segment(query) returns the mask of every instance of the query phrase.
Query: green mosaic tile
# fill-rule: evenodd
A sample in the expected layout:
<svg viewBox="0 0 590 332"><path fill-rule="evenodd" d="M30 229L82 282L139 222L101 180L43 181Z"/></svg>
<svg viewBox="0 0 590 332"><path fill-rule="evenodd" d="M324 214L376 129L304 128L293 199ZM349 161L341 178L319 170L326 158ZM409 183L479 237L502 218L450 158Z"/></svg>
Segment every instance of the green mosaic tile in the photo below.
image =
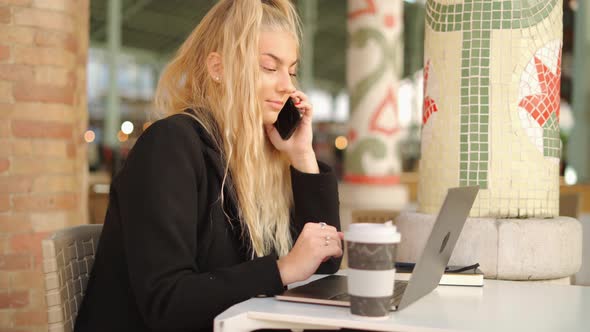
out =
<svg viewBox="0 0 590 332"><path fill-rule="evenodd" d="M479 179L481 180L485 180L483 181L487 180L488 176L488 173L486 172L480 172L479 175L480 175Z"/></svg>
<svg viewBox="0 0 590 332"><path fill-rule="evenodd" d="M501 2L497 1L494 1L493 4L493 9L496 10L500 10L501 8Z"/></svg>
<svg viewBox="0 0 590 332"><path fill-rule="evenodd" d="M469 179L472 180L477 180L477 173L473 172L469 172Z"/></svg>
<svg viewBox="0 0 590 332"><path fill-rule="evenodd" d="M481 160L489 161L487 160L489 160L488 157L488 152L483 152L480 154Z"/></svg>
<svg viewBox="0 0 590 332"><path fill-rule="evenodd" d="M501 17L501 12L497 11L499 12L493 12L492 17L492 19L497 20L499 20Z"/></svg>
<svg viewBox="0 0 590 332"><path fill-rule="evenodd" d="M466 181L462 179L461 181L460 179L460 186L468 186L468 185L467 181Z"/></svg>
<svg viewBox="0 0 590 332"><path fill-rule="evenodd" d="M468 167L467 163L460 163L460 170L463 171L467 170L468 168ZM460 173L463 174L463 172Z"/></svg>
<svg viewBox="0 0 590 332"><path fill-rule="evenodd" d="M460 154L460 160L463 161L467 161L468 159L468 155L466 154L462 154L464 153Z"/></svg>
<svg viewBox="0 0 590 332"><path fill-rule="evenodd" d="M463 152L468 152L468 144L460 144L460 151Z"/></svg>
<svg viewBox="0 0 590 332"><path fill-rule="evenodd" d="M501 28L501 22L499 21L493 20L491 26L492 24L492 28L497 30Z"/></svg>

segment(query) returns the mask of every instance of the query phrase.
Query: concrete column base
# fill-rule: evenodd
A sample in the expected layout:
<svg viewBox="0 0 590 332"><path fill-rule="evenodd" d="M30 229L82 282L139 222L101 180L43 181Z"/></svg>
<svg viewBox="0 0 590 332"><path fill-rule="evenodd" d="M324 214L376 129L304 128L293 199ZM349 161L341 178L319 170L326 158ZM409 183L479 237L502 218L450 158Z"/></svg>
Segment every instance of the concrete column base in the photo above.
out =
<svg viewBox="0 0 590 332"><path fill-rule="evenodd" d="M344 183L339 183L340 214L342 230L347 230L352 220L352 211L361 209L364 210L396 210L401 211L408 203L408 191L405 185L367 185Z"/></svg>
<svg viewBox="0 0 590 332"><path fill-rule="evenodd" d="M478 263L486 278L510 280L542 280L568 278L579 270L582 262L582 230L580 221L569 217L558 217L549 219L514 219L468 218L449 263L451 265L467 265ZM404 212L397 217L396 224L402 235L402 240L397 251L397 261L415 262L421 254L434 223L436 216L427 214Z"/></svg>

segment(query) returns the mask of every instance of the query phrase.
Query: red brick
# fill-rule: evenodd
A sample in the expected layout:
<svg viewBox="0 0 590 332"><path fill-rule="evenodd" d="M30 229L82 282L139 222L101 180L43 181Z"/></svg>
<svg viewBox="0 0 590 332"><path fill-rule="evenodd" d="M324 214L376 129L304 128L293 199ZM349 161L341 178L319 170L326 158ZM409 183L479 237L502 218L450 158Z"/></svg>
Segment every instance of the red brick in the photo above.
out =
<svg viewBox="0 0 590 332"><path fill-rule="evenodd" d="M33 67L28 65L4 64L0 65L0 79L4 80L13 81L32 81L34 78L34 74Z"/></svg>
<svg viewBox="0 0 590 332"><path fill-rule="evenodd" d="M35 66L34 72L35 82L41 85L47 84L45 85L59 86L61 87L66 86L73 87L74 83L72 79L72 71L64 67L50 66L46 66Z"/></svg>
<svg viewBox="0 0 590 332"><path fill-rule="evenodd" d="M33 42L36 29L28 27L17 26L11 25L0 25L0 43L5 43L9 45L31 45Z"/></svg>
<svg viewBox="0 0 590 332"><path fill-rule="evenodd" d="M61 11L69 11L75 8L74 4L81 1L77 0L71 1L73 0L33 0L32 6L36 8L41 8L54 10Z"/></svg>
<svg viewBox="0 0 590 332"><path fill-rule="evenodd" d="M16 139L14 140L13 140L11 145L12 149L12 157L21 157L25 156L29 157L33 155L33 149L31 139Z"/></svg>
<svg viewBox="0 0 590 332"><path fill-rule="evenodd" d="M31 4L32 0L0 0L0 4L16 5L21 6L27 6Z"/></svg>
<svg viewBox="0 0 590 332"><path fill-rule="evenodd" d="M76 145L72 143L68 143L67 148L67 155L69 158L73 158L76 156L77 148L76 150Z"/></svg>
<svg viewBox="0 0 590 332"><path fill-rule="evenodd" d="M38 258L42 257L42 250L41 241L49 236L49 232L42 232L40 233L26 233L13 235L11 238L11 248L12 252L17 253L27 253L31 254L35 257Z"/></svg>
<svg viewBox="0 0 590 332"><path fill-rule="evenodd" d="M17 120L12 122L12 132L14 137L27 138L55 138L70 139L72 136L72 124L67 124L55 122L37 121Z"/></svg>
<svg viewBox="0 0 590 332"><path fill-rule="evenodd" d="M77 53L78 46L77 42L73 34L54 31L48 31L39 31L36 33L34 41L36 45L43 47L47 47L64 48L69 51L73 53Z"/></svg>
<svg viewBox="0 0 590 332"><path fill-rule="evenodd" d="M0 46L0 61L4 62L8 60L10 57L10 50L9 46L1 45Z"/></svg>
<svg viewBox="0 0 590 332"><path fill-rule="evenodd" d="M79 110L70 105L50 103L32 102L20 102L13 104L0 104L0 110L5 105L13 105L14 110L10 119L13 120L38 120L42 117L43 121L55 121L63 123L79 122L77 114L78 114Z"/></svg>
<svg viewBox="0 0 590 332"><path fill-rule="evenodd" d="M11 11L10 7L0 7L0 23L7 24L11 23Z"/></svg>
<svg viewBox="0 0 590 332"><path fill-rule="evenodd" d="M0 176L0 193L25 193L30 192L33 184L33 177L29 176Z"/></svg>
<svg viewBox="0 0 590 332"><path fill-rule="evenodd" d="M4 291L10 288L10 274L6 272L2 273L0 273L0 291ZM4 326L2 324L2 318L0 318L0 326Z"/></svg>
<svg viewBox="0 0 590 332"><path fill-rule="evenodd" d="M72 32L74 29L74 22L72 17L62 12L54 11L49 11L44 9L26 8L15 8L13 16L14 24L25 26L30 26L65 32Z"/></svg>
<svg viewBox="0 0 590 332"><path fill-rule="evenodd" d="M21 308L27 306L29 303L29 291L19 291L17 292L0 292L0 309L17 308Z"/></svg>
<svg viewBox="0 0 590 332"><path fill-rule="evenodd" d="M74 194L41 194L37 195L13 195L13 211L47 211L70 210L77 209L79 206L79 202L78 195Z"/></svg>
<svg viewBox="0 0 590 332"><path fill-rule="evenodd" d="M13 86L12 82L6 81L0 81L0 102L3 103L12 103L13 101ZM0 138L5 136L1 136L4 133L0 133Z"/></svg>
<svg viewBox="0 0 590 332"><path fill-rule="evenodd" d="M10 121L0 121L0 138L3 138L10 137L11 132L10 129ZM2 87L2 83L4 83L0 81L0 88Z"/></svg>
<svg viewBox="0 0 590 332"><path fill-rule="evenodd" d="M27 269L31 267L31 254L4 254L0 256L0 271L4 270L5 271L23 270Z"/></svg>
<svg viewBox="0 0 590 332"><path fill-rule="evenodd" d="M8 158L0 158L0 174L4 173L4 172L8 171L8 170L10 166L10 162Z"/></svg>
<svg viewBox="0 0 590 332"><path fill-rule="evenodd" d="M48 314L47 316L47 311L43 310L38 310L34 311L17 311L15 314L15 325L20 327L23 326L39 326L47 324Z"/></svg>
<svg viewBox="0 0 590 332"><path fill-rule="evenodd" d="M46 158L42 159L38 158L13 158L11 162L11 175L36 175L41 176L45 174L54 174L58 173L65 174L74 174L77 170L75 160L62 158L52 157L54 158Z"/></svg>
<svg viewBox="0 0 590 332"><path fill-rule="evenodd" d="M33 229L30 220L30 215L22 213L20 214L0 214L0 233L20 233L29 232Z"/></svg>
<svg viewBox="0 0 590 332"><path fill-rule="evenodd" d="M11 289L16 290L23 290L31 288L40 288L44 287L44 275L42 271L36 270L31 270L29 271L17 271L6 273L11 275Z"/></svg>
<svg viewBox="0 0 590 332"><path fill-rule="evenodd" d="M12 147L8 139L0 139L0 157L2 157L11 156L12 152Z"/></svg>
<svg viewBox="0 0 590 332"><path fill-rule="evenodd" d="M13 55L13 62L17 64L40 65L53 65L57 66L68 67L74 64L75 58L73 53L63 48L32 47L25 47L22 46L18 47L13 47L12 51Z"/></svg>
<svg viewBox="0 0 590 332"><path fill-rule="evenodd" d="M0 194L0 212L5 212L9 210L10 208L10 196L7 194ZM2 225L0 222L0 231L2 231Z"/></svg>
<svg viewBox="0 0 590 332"><path fill-rule="evenodd" d="M75 176L61 175L51 175L45 174L38 177L34 180L33 185L32 192L46 193L55 192L73 192L82 188L79 186Z"/></svg>
<svg viewBox="0 0 590 332"><path fill-rule="evenodd" d="M53 103L72 104L74 99L74 90L70 87L67 86L63 87L46 84L30 84L23 82L16 82L13 91L14 100L18 101L39 102Z"/></svg>

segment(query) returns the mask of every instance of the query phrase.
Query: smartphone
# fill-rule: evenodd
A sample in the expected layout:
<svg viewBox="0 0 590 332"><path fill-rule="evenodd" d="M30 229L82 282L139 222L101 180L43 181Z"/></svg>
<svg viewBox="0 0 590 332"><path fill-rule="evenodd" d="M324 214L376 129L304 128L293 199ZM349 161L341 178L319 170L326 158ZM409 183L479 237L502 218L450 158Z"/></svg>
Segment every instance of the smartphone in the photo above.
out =
<svg viewBox="0 0 590 332"><path fill-rule="evenodd" d="M283 140L288 140L292 135L297 128L301 121L301 115L298 109L296 108L292 99L289 97L287 101L279 113L278 117L274 125Z"/></svg>

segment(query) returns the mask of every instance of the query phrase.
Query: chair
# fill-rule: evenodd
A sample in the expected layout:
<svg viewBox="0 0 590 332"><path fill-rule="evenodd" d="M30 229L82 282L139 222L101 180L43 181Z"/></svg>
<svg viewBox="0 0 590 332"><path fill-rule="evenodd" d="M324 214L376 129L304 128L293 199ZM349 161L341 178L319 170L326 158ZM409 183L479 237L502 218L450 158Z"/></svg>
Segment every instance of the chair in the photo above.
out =
<svg viewBox="0 0 590 332"><path fill-rule="evenodd" d="M93 266L95 254L102 229L102 225L80 225L57 231L50 238L42 240L43 266L45 278L46 299L48 310L48 327L50 332L73 332L76 317L84 295L90 272Z"/></svg>

